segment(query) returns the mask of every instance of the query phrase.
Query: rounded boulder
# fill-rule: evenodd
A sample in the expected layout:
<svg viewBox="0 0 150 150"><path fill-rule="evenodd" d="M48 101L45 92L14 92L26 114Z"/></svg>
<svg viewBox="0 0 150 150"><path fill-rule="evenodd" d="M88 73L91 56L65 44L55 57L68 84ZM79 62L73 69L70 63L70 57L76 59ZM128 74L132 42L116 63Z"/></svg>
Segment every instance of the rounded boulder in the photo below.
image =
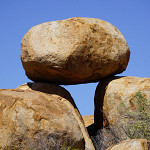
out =
<svg viewBox="0 0 150 150"><path fill-rule="evenodd" d="M47 82L62 84L74 84L94 82L98 81L105 77L123 72L126 68L129 60L130 55L130 51L126 41L124 37L116 27L105 21L99 19L75 17L64 20L48 22L38 25L33 27L26 33L21 42L21 60L27 76L30 79L34 81Z"/></svg>

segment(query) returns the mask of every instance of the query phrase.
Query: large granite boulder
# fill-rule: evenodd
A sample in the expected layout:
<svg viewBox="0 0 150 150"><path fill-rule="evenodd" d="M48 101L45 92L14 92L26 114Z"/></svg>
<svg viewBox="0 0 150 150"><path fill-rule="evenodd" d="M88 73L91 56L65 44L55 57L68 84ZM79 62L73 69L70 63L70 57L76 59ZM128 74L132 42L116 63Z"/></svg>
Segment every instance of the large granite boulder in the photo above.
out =
<svg viewBox="0 0 150 150"><path fill-rule="evenodd" d="M133 139L131 140L126 140L119 143L110 147L107 149L105 150L148 150L147 140L145 139Z"/></svg>
<svg viewBox="0 0 150 150"><path fill-rule="evenodd" d="M26 33L21 42L21 58L24 69L28 78L34 81L41 81L62 84L74 84L91 82L98 81L102 78L110 75L117 74L123 72L126 68L129 60L130 54L129 48L125 39L118 29L114 26L109 23L99 19L77 17L64 20L49 22L38 25L33 27Z"/></svg>
<svg viewBox="0 0 150 150"><path fill-rule="evenodd" d="M1 89L0 92L0 149L18 149L22 150L27 149L35 149L39 150L44 149L52 149L59 150L63 148L71 146L73 148L85 149L90 150L95 150L90 139L87 132L82 119L78 111L74 105L73 100L66 90L56 85L50 84L46 86L49 87L49 90L43 90L43 92L40 92L40 87L44 86L47 83L30 83L30 87L23 90L20 88L24 87L25 89L25 85L16 89L6 89L8 90Z"/></svg>
<svg viewBox="0 0 150 150"><path fill-rule="evenodd" d="M112 77L106 79L99 83L96 90L95 97L95 112L94 116L95 122L95 126L97 130L103 128L105 128L111 130L110 132L114 134L116 139L120 139L145 138L149 140L150 140L150 78L127 77Z"/></svg>

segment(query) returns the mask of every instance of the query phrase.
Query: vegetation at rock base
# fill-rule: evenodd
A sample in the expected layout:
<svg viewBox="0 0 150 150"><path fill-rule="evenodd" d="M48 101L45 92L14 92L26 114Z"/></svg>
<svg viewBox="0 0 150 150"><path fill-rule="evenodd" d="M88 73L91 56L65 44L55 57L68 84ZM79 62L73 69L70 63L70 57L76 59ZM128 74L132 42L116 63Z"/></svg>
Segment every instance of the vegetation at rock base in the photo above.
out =
<svg viewBox="0 0 150 150"><path fill-rule="evenodd" d="M133 108L134 106L135 110L131 111L122 103L120 109L118 109L118 110L121 115L120 115L122 120L126 123L122 124L122 128L126 134L130 139L145 139L150 140L150 104L149 106L148 101L141 92L137 92L135 96L133 98Z"/></svg>
<svg viewBox="0 0 150 150"><path fill-rule="evenodd" d="M110 146L118 143L124 140L129 139L148 139L146 140L150 141L150 103L141 92L137 92L133 97L131 103L133 104L132 106L133 108L131 112L130 108L127 108L124 103L122 103L118 106L118 110L119 114L120 114L118 118L116 118L116 125L110 125L109 127L101 129L97 131L96 135L92 136L91 137L92 140L96 150L104 150ZM120 124L117 123L119 120ZM124 135L126 136L121 136Z"/></svg>
<svg viewBox="0 0 150 150"><path fill-rule="evenodd" d="M39 149L48 150L81 150L83 149L73 148L74 142L73 144L72 140L67 137L64 137L62 138L60 133L57 132L53 134L43 133L38 133L34 139L35 140L31 139L30 138L28 135L22 135L22 136L14 134L15 135L11 135L10 139L14 139L12 140L11 141L10 145L12 145L3 149L6 150L41 150ZM10 142L9 140L8 142Z"/></svg>
<svg viewBox="0 0 150 150"><path fill-rule="evenodd" d="M95 135L90 137L95 147L95 150L105 150L112 145L116 144L122 141L123 139L118 138L115 134L115 130L111 125L110 127L101 129L98 130Z"/></svg>

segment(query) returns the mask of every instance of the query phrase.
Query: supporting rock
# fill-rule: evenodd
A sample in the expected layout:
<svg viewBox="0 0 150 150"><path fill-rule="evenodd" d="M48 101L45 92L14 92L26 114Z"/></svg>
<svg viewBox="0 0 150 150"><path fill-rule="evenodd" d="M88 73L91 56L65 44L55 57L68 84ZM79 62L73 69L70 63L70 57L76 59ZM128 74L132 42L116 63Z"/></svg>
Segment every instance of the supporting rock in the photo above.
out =
<svg viewBox="0 0 150 150"><path fill-rule="evenodd" d="M65 93L66 90L59 86L58 85L37 83L32 83L31 89L33 87L39 91L29 89L27 90L17 89L0 90L0 116L1 114L0 121L0 148L5 149L23 149L27 148L34 149L45 149L49 148L58 150L65 145L66 146L72 146L72 148L76 148L90 150L94 150L94 148L83 123L83 121L76 107L72 105L73 99L68 94L68 92ZM45 87L45 85L50 88L46 91L42 88L46 92L40 92L40 87Z"/></svg>

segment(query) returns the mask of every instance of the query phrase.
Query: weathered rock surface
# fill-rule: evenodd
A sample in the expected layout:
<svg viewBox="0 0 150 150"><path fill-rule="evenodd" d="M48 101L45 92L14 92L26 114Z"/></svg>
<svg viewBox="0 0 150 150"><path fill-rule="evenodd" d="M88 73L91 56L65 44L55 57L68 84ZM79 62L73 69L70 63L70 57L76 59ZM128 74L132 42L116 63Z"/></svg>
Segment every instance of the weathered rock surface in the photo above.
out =
<svg viewBox="0 0 150 150"><path fill-rule="evenodd" d="M41 81L62 84L74 84L91 82L98 81L102 78L111 75L120 73L125 70L129 60L130 52L129 48L126 41L123 36L118 29L109 23L99 19L87 18L82 18L78 17L64 20L44 23L31 28L26 34L23 38L21 42L21 58L24 69L28 78L34 81Z"/></svg>
<svg viewBox="0 0 150 150"><path fill-rule="evenodd" d="M130 140L127 140L123 141L118 144L112 146L107 149L108 150L148 150L147 140L145 139L134 139Z"/></svg>
<svg viewBox="0 0 150 150"><path fill-rule="evenodd" d="M70 145L74 148L85 149L89 150L94 149L92 144L88 136L88 134L84 126L83 121L77 109L73 107L72 103L72 99L67 92L64 94L65 90L60 87L56 85L49 85L49 91L39 92L31 89L40 89L41 83L32 83L32 87L30 83L30 85L30 90L26 90L16 89L0 90L0 149L38 149L36 150L45 149L53 149L60 150L62 145L70 146ZM53 88L56 89L58 90L53 90Z"/></svg>
<svg viewBox="0 0 150 150"><path fill-rule="evenodd" d="M82 117L84 121L85 127L87 127L93 124L94 122L94 115L89 115L87 116L82 116Z"/></svg>
<svg viewBox="0 0 150 150"><path fill-rule="evenodd" d="M49 94L53 94L58 95L68 100L69 100L69 102L73 105L76 110L77 110L77 107L69 92L64 88L55 84L45 83L40 82L32 83L34 82L29 82L24 84L23 84L18 87L17 88L17 89L26 90L33 90L43 92Z"/></svg>
<svg viewBox="0 0 150 150"><path fill-rule="evenodd" d="M95 115L94 113L95 125L97 130L103 127L112 126L117 135L117 136L126 137L121 131L122 127L125 123L128 125L128 122L127 117L122 119L122 115L126 114L130 115L131 112L135 112L138 108L137 109L138 104L136 102L133 97L135 96L137 92L141 92L148 101L147 100L147 105L150 105L150 78L127 77L126 77L111 77L113 78L108 78L99 83L96 90L95 97ZM120 110L125 112L121 113L120 114ZM103 114L102 112L101 110L103 110ZM114 128L117 127L116 129Z"/></svg>

